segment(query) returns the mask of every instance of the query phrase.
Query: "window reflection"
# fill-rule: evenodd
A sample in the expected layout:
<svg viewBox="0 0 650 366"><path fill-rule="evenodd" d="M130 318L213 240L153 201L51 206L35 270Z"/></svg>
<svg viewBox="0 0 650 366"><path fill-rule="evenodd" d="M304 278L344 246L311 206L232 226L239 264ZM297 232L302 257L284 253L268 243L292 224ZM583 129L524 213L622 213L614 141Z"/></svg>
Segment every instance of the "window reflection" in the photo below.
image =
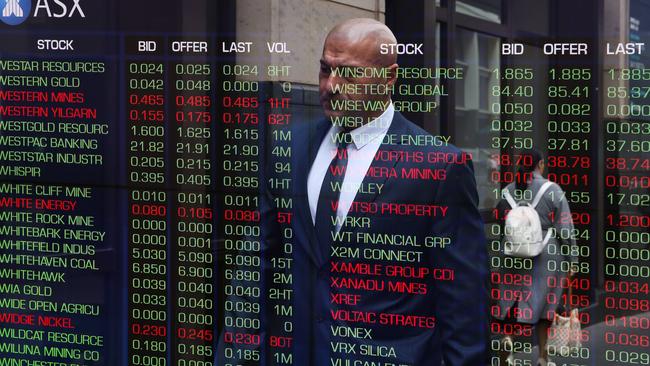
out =
<svg viewBox="0 0 650 366"><path fill-rule="evenodd" d="M501 23L501 16L502 0L464 0L456 2L456 11L459 13L478 18L484 20L497 23Z"/></svg>
<svg viewBox="0 0 650 366"><path fill-rule="evenodd" d="M458 33L456 51L456 66L463 69L463 79L456 81L456 116L455 143L465 151L471 153L474 161L475 175L477 181L481 208L489 208L495 203L491 199L491 191L498 186L490 181L490 173L494 167L490 160L490 156L500 151L490 148L490 141L492 136L498 136L498 132L491 131L490 121L496 117L490 110L490 105L500 100L490 92L493 86L499 82L494 75L493 70L499 68L500 64L499 48L501 43L498 38L462 29Z"/></svg>

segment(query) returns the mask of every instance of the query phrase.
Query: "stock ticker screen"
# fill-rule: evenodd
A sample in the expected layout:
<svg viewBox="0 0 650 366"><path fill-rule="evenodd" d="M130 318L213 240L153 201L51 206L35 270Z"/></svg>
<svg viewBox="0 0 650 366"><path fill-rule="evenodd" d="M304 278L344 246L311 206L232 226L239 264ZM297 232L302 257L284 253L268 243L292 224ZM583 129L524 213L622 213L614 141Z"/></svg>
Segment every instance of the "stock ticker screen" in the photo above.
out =
<svg viewBox="0 0 650 366"><path fill-rule="evenodd" d="M567 366L650 365L650 55L645 42L650 39L650 0L376 0L112 0L1 0L0 5L0 366L224 366L247 365L349 366Z"/></svg>

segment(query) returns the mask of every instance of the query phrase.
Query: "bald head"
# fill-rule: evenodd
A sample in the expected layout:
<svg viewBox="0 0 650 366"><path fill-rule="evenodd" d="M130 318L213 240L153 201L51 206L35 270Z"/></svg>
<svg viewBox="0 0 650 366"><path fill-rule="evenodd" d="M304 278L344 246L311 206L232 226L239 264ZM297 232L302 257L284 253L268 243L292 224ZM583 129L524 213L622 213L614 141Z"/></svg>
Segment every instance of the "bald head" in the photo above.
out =
<svg viewBox="0 0 650 366"><path fill-rule="evenodd" d="M390 101L390 97L397 79L397 54L381 54L382 44L397 44L396 38L388 27L382 23L372 19L358 19L347 20L335 26L326 37L320 62L319 85L320 99L325 113L329 118L345 116L362 117L356 120L369 121L382 114ZM369 105L354 103L366 101L382 102ZM347 125L343 128L350 129L355 126ZM341 102L355 102L344 104Z"/></svg>
<svg viewBox="0 0 650 366"><path fill-rule="evenodd" d="M363 51L363 56L365 57L376 66L388 66L397 62L397 54L380 54L380 44L397 44L396 38L390 29L384 24L376 20L368 18L355 18L343 21L334 27L328 34L325 41L326 47L329 41L335 40L338 43L351 47L358 48Z"/></svg>

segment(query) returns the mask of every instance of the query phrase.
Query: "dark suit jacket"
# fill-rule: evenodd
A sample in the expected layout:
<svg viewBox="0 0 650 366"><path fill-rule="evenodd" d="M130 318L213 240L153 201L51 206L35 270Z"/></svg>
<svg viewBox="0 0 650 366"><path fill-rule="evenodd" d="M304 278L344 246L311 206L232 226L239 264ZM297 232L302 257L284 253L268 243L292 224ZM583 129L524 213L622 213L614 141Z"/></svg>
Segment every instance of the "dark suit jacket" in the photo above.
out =
<svg viewBox="0 0 650 366"><path fill-rule="evenodd" d="M429 134L396 112L387 135L395 137L392 144L385 138L362 184L369 192L359 192L349 213L350 225L344 225L337 237L329 233L317 233L312 223L307 196L307 177L317 151L330 125L328 120L293 126L291 187L288 191L271 187L263 203L267 226L266 259L281 254L280 250L287 242L292 244L292 267L286 271L291 274L293 331L289 333L283 331L272 308L273 299L267 305L266 337L283 334L292 336L292 359L294 365L418 365L485 365L488 360L488 259L483 224L477 208L478 199L472 164L456 147L432 139ZM289 194L292 199L291 210L273 207L274 200ZM277 210L292 213L291 223L278 224ZM429 136L427 144L414 145L414 137ZM291 239L281 236L291 232ZM271 352L279 350L268 348L265 353ZM372 364L354 361L381 362ZM276 265L271 271L280 272ZM268 283L268 287L280 286Z"/></svg>

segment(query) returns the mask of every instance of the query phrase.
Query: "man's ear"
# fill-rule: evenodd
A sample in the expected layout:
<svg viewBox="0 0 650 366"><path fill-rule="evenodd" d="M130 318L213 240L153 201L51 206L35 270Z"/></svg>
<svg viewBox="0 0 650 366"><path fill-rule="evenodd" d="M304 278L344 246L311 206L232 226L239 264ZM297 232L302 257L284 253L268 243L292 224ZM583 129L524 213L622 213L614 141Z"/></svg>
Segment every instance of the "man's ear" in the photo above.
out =
<svg viewBox="0 0 650 366"><path fill-rule="evenodd" d="M394 86L397 81L397 73L398 65L399 64L395 63L388 67L389 71L387 74L388 78L387 85L390 86Z"/></svg>

